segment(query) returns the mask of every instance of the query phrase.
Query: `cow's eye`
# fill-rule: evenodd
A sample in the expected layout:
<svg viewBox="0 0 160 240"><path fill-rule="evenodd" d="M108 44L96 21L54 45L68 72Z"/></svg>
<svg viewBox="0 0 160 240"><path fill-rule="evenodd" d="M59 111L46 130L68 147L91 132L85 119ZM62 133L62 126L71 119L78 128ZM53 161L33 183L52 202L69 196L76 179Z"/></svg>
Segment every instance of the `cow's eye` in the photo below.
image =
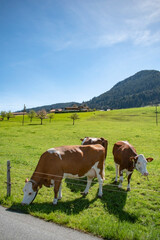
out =
<svg viewBox="0 0 160 240"><path fill-rule="evenodd" d="M29 195L33 194L31 193L30 191Z"/></svg>

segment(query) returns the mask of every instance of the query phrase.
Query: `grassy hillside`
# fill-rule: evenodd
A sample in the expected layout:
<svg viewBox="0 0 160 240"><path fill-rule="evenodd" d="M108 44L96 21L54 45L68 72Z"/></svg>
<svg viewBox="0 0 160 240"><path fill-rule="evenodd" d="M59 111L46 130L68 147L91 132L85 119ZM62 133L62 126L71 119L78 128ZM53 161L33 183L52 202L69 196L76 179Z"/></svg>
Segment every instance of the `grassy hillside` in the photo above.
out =
<svg viewBox="0 0 160 240"><path fill-rule="evenodd" d="M22 120L21 116L9 120L0 121L0 204L18 210L24 211L32 215L62 224L72 228L78 229L95 234L107 239L160 239L160 177L159 173L160 167L160 150L159 146L160 138L160 125L156 127L155 114L155 108L151 107L140 108L120 110L116 110L108 112L82 113L79 114L80 119L76 121L74 127L70 118L70 114L56 114L51 124L47 118L42 126L39 119L33 119L32 125L26 115L25 118L25 125L20 124ZM97 198L98 183L95 178L89 193L84 199L80 193L85 187L85 179L81 180L63 180L63 187L62 189L63 197L56 207L52 205L53 197L53 190L43 187L39 192L33 204L29 206L21 206L20 202L22 202L24 182L25 178L30 178L35 168L41 154L48 149L56 146L65 145L81 144L79 139L87 136L108 138L109 144L108 153L105 170L106 174L106 179L104 183L104 194L102 199ZM147 157L153 157L154 161L148 164L147 168L149 172L148 180L135 170L131 180L131 192L126 192L127 182L125 177L122 190L118 190L117 186L112 185L115 177L115 172L112 151L113 144L119 140L127 140L136 147L138 154L142 153ZM12 197L6 198L6 160L11 160L11 169Z"/></svg>

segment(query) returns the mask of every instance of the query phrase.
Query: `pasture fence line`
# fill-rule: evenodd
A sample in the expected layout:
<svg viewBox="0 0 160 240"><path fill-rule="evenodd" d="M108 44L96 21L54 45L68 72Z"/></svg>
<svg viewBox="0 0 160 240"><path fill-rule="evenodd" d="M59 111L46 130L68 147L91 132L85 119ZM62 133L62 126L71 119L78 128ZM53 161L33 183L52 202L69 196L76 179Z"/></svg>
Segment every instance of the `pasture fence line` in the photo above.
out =
<svg viewBox="0 0 160 240"><path fill-rule="evenodd" d="M19 184L16 182L12 182L11 184L11 173L10 171L11 167L10 165L10 161L7 161L7 182L5 182L7 185L7 196L11 196L11 185L14 184ZM51 180L51 177L61 178L61 180L55 180L60 182L63 178L63 176L56 175L52 174L43 173L39 172L35 172L35 174L44 175L46 177L36 176L36 178L42 178L47 180ZM73 178L67 177L67 179L68 179L81 182L83 183L87 183L87 180L86 180L79 178ZM103 189L103 191L108 191L122 193L128 194L126 193L128 192L114 189ZM159 190L145 189L143 187L142 191L152 192L151 195L153 192L158 193L156 192L160 193L160 191ZM67 182L65 183L77 186L81 186L83 187L86 185L82 184L73 182ZM117 187L117 184L110 184L106 183L108 184L103 184L103 187L107 186L116 187ZM92 184L96 184L99 182L95 181L92 181ZM139 190L139 188L132 188L132 190ZM17 173L19 174L18 170ZM16 173L15 170L14 173ZM105 179L104 182L106 181Z"/></svg>

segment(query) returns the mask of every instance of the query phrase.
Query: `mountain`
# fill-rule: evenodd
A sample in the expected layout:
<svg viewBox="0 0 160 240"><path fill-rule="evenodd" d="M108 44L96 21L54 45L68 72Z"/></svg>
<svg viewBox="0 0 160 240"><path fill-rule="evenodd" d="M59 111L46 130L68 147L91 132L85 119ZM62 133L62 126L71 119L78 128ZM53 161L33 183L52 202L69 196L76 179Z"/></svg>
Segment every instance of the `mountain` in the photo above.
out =
<svg viewBox="0 0 160 240"><path fill-rule="evenodd" d="M58 103L50 105L46 105L37 107L31 108L26 109L27 113L28 112L31 110L35 110L33 111L38 112L40 110L44 109L48 112L52 109L63 109L67 107L74 106L72 105L76 105L78 106L82 104L75 102L69 102L67 103Z"/></svg>
<svg viewBox="0 0 160 240"><path fill-rule="evenodd" d="M160 103L160 72L155 70L143 70L128 78L124 80L117 83L114 87L102 94L97 97L95 97L89 101L84 102L81 104L85 104L92 109L96 108L97 109L101 109L105 110L110 109L117 109L126 108L139 107L156 104ZM72 107L75 103L78 107L81 103L74 102L70 102L68 103L60 103L44 106L33 108L31 108L36 111L36 112L42 109L46 109L46 111L50 111L52 109L56 109L60 108L62 109L66 107ZM30 109L27 109L27 113Z"/></svg>
<svg viewBox="0 0 160 240"><path fill-rule="evenodd" d="M85 102L90 108L103 109L105 110L109 108L112 109L130 108L135 107L140 107L160 103L160 73L159 71L151 70L143 70L128 78L122 81L117 83L113 88L97 97L95 97L89 101Z"/></svg>

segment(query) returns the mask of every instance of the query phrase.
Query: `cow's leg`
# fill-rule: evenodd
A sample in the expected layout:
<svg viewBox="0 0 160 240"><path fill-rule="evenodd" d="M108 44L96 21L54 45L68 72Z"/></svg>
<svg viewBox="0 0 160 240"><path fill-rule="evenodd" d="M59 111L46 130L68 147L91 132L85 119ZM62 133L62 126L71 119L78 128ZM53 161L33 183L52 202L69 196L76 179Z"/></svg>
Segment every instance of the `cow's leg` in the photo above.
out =
<svg viewBox="0 0 160 240"><path fill-rule="evenodd" d="M84 196L87 195L92 182L93 177L87 176L87 184L85 189L83 193L82 192L82 196L83 194Z"/></svg>
<svg viewBox="0 0 160 240"><path fill-rule="evenodd" d="M98 197L100 197L101 198L103 194L103 189L102 191L103 185L103 176L101 176L100 171L100 170L101 169L97 168L95 169L99 184L99 188ZM102 172L103 174L103 171Z"/></svg>
<svg viewBox="0 0 160 240"><path fill-rule="evenodd" d="M99 188L98 197L100 197L101 198L103 194L103 179L101 177L99 180L98 178L99 184Z"/></svg>
<svg viewBox="0 0 160 240"><path fill-rule="evenodd" d="M96 177L98 177L99 187L98 197L100 197L101 198L103 194L103 189L102 191L103 185L103 180L100 174L98 174L100 175Z"/></svg>
<svg viewBox="0 0 160 240"><path fill-rule="evenodd" d="M87 195L92 182L92 180L95 176L96 178L96 172L94 168L91 168L87 174L87 184L85 189L83 193L81 194L85 196L86 195Z"/></svg>
<svg viewBox="0 0 160 240"><path fill-rule="evenodd" d="M53 205L56 205L58 201L58 193L60 188L61 182L60 178L58 181L55 181L54 188L54 196Z"/></svg>
<svg viewBox="0 0 160 240"><path fill-rule="evenodd" d="M123 178L123 169L122 171L120 167L119 171L120 179L119 183L118 188L122 188Z"/></svg>
<svg viewBox="0 0 160 240"><path fill-rule="evenodd" d="M116 175L115 179L115 183L117 183L118 179L118 175L119 165L115 163Z"/></svg>
<svg viewBox="0 0 160 240"><path fill-rule="evenodd" d="M103 194L102 187L103 189L103 179L99 172L100 172L100 168L99 170L97 167L96 172L99 184L99 188L98 197L100 197L101 198Z"/></svg>
<svg viewBox="0 0 160 240"><path fill-rule="evenodd" d="M61 200L62 198L62 184L61 182L59 189L58 196L58 200Z"/></svg>
<svg viewBox="0 0 160 240"><path fill-rule="evenodd" d="M131 172L128 176L128 182L127 191L130 191L131 190L130 186L130 182L132 174Z"/></svg>
<svg viewBox="0 0 160 240"><path fill-rule="evenodd" d="M95 174L91 176L94 177L96 177L97 176L99 184L99 188L98 197L100 197L101 198L103 194L102 188L103 184L103 176L104 168L103 170L104 166L105 165L102 165L102 169L98 168L97 165L98 167L98 162L97 162L92 169L93 170L95 171L91 172ZM101 177L100 170L102 170L102 175Z"/></svg>

